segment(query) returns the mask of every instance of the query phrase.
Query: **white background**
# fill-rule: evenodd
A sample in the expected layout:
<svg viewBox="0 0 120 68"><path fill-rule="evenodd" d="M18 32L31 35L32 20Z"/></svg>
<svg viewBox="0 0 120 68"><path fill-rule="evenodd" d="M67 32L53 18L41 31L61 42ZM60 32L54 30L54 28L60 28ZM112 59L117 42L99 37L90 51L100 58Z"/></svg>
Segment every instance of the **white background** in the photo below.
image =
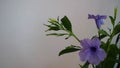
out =
<svg viewBox="0 0 120 68"><path fill-rule="evenodd" d="M72 0L0 0L0 68L79 68L78 64L82 64L84 63L80 62L78 52L73 53L64 55L59 57L58 55L59 51L69 45L74 44L79 46L80 44L73 38L72 38L68 40L64 40L65 37L47 37L45 32L44 32L47 28L42 24L47 24L48 19L52 17L53 18L57 18L58 16L62 17L65 15L67 15L71 21L73 25L73 30L77 36L81 39L86 38L91 38L92 36L97 34L97 29L94 20L88 20L88 13L91 14L113 15L113 10L116 5L119 9L119 20L120 18L120 0ZM101 27L104 28L111 26L110 24L109 26L110 21L111 20L107 19L104 26Z"/></svg>

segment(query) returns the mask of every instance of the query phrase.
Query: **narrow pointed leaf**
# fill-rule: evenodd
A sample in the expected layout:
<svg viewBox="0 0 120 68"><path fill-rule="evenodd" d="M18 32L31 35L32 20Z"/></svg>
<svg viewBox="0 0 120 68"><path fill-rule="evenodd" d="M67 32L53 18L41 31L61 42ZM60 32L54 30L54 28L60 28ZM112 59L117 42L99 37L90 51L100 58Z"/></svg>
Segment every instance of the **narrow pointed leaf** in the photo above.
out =
<svg viewBox="0 0 120 68"><path fill-rule="evenodd" d="M60 36L69 35L66 33L52 33L48 34L45 35L49 36Z"/></svg>
<svg viewBox="0 0 120 68"><path fill-rule="evenodd" d="M120 38L120 34L119 33L116 39L116 42L115 43L117 44Z"/></svg>
<svg viewBox="0 0 120 68"><path fill-rule="evenodd" d="M66 47L66 48L59 52L59 56L61 56L61 55L73 52L79 51L81 49L77 46L74 46L73 45Z"/></svg>
<svg viewBox="0 0 120 68"><path fill-rule="evenodd" d="M115 23L115 19L111 16L109 16L110 19L113 26Z"/></svg>
<svg viewBox="0 0 120 68"><path fill-rule="evenodd" d="M100 31L99 29L99 33L103 35L109 35L105 30L101 29Z"/></svg>
<svg viewBox="0 0 120 68"><path fill-rule="evenodd" d="M51 30L57 31L61 29L60 28L55 26L54 26L52 28L51 26L48 30L50 31Z"/></svg>
<svg viewBox="0 0 120 68"><path fill-rule="evenodd" d="M106 31L102 29L103 30L99 30L100 37L98 38L102 39L107 36L109 36L109 35Z"/></svg>
<svg viewBox="0 0 120 68"><path fill-rule="evenodd" d="M117 8L114 8L114 18L116 21L116 18L118 10Z"/></svg>
<svg viewBox="0 0 120 68"><path fill-rule="evenodd" d="M53 18L50 18L48 22L52 24L57 23L57 20Z"/></svg>
<svg viewBox="0 0 120 68"><path fill-rule="evenodd" d="M55 25L51 25L43 24L48 27L48 31L47 29L46 32L49 31L53 30L56 31L60 30L59 26Z"/></svg>
<svg viewBox="0 0 120 68"><path fill-rule="evenodd" d="M61 20L61 21L63 25L68 31L72 31L72 26L70 21L67 16L64 16Z"/></svg>
<svg viewBox="0 0 120 68"><path fill-rule="evenodd" d="M119 33L120 33L120 24L116 25L113 31L113 35L115 35Z"/></svg>

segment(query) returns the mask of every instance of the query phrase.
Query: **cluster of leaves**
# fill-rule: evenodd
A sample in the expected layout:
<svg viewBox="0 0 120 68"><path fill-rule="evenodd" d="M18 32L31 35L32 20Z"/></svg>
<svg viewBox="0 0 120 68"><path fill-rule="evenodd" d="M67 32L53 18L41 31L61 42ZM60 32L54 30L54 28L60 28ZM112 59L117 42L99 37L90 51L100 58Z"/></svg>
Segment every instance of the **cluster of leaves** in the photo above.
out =
<svg viewBox="0 0 120 68"><path fill-rule="evenodd" d="M93 65L94 68L114 68L115 64L118 68L120 67L120 50L118 42L119 42L120 38L120 22L116 22L117 12L118 12L116 7L114 10L114 16L109 16L112 26L113 27L108 28L109 32L107 32L107 31L103 29L99 29L98 32L98 36L101 41L102 45L101 43L101 48L102 48L106 51L107 55L106 59L98 65ZM45 31L53 31L56 33L51 33L45 35L50 36L52 36L50 35L57 36L68 36L64 39L67 39L71 37L72 35L79 43L80 41L75 35L72 30L72 25L70 21L67 16L65 16L59 20L59 16L57 19L49 19L49 25L43 24L49 28L49 29ZM71 45L67 47L59 52L59 56L61 56L61 55L73 52L79 51L81 48L79 46ZM84 65L80 65L81 68L88 68L90 64L87 61ZM107 41L105 42L101 40L105 38L108 37ZM112 43L112 41L114 37L116 37L115 39L115 43ZM65 31L61 33L57 33L60 31Z"/></svg>
<svg viewBox="0 0 120 68"><path fill-rule="evenodd" d="M52 36L50 35L58 36L62 36L67 35L69 36L64 39L68 39L71 35L72 31L72 26L68 18L66 17L68 16L64 16L61 20L60 22L59 20L59 16L56 21L56 19L50 18L48 22L51 24L49 25L43 24L49 28L49 29L45 31L60 31L61 30L66 32L64 33L57 33L59 32L47 34L47 36Z"/></svg>
<svg viewBox="0 0 120 68"><path fill-rule="evenodd" d="M107 41L106 42L102 42L102 43L101 47L106 51L107 55L106 59L97 66L95 67L98 68L114 68L114 67L117 63L117 67L119 67L120 63L120 50L118 42L119 42L120 36L120 22L117 23L116 21L117 13L117 8L115 8L114 11L114 16L109 16L109 17L111 21L112 26L113 27L109 28L109 33L102 29L98 31L100 32L98 32L99 34L99 38L102 39L106 37L108 37ZM114 44L112 41L115 36L116 38Z"/></svg>
<svg viewBox="0 0 120 68"><path fill-rule="evenodd" d="M64 39L67 39L71 37L71 36L75 37L78 41L80 41L75 35L72 30L72 26L70 21L67 16L65 16L60 20L59 21L59 17L56 19L52 19L50 18L48 22L51 23L49 25L43 24L49 28L49 29L45 31L53 31L56 33L51 33L45 35L50 36L52 36L50 35L55 36L68 36ZM78 51L81 49L79 46L71 45L69 46L68 46L64 49L59 52L59 56L60 56L64 54ZM60 31L63 31L61 34ZM64 33L63 34L63 32L64 32Z"/></svg>

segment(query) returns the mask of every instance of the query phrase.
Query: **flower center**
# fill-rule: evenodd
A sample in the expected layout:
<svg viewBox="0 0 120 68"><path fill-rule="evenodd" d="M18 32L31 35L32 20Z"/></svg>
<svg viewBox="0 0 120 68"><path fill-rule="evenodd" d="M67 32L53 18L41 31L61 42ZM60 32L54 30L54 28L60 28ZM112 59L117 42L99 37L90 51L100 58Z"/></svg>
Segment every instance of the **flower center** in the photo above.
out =
<svg viewBox="0 0 120 68"><path fill-rule="evenodd" d="M94 47L92 47L90 48L92 52L96 52L96 48Z"/></svg>

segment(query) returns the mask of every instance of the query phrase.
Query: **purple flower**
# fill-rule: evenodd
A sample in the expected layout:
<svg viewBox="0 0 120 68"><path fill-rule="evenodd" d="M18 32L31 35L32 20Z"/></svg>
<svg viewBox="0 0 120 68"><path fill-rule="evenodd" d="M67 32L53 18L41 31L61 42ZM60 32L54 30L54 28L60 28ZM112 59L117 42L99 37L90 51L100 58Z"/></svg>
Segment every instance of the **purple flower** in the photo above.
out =
<svg viewBox="0 0 120 68"><path fill-rule="evenodd" d="M96 37L92 39L85 39L80 41L81 44L83 48L79 53L80 59L82 61L87 61L92 64L98 65L99 63L105 59L106 55L105 51L104 50L100 48L101 43L99 39Z"/></svg>
<svg viewBox="0 0 120 68"><path fill-rule="evenodd" d="M88 19L94 19L96 23L98 29L100 29L101 25L104 23L103 20L104 19L108 18L107 17L106 15L95 15L97 16L89 14L88 15Z"/></svg>

